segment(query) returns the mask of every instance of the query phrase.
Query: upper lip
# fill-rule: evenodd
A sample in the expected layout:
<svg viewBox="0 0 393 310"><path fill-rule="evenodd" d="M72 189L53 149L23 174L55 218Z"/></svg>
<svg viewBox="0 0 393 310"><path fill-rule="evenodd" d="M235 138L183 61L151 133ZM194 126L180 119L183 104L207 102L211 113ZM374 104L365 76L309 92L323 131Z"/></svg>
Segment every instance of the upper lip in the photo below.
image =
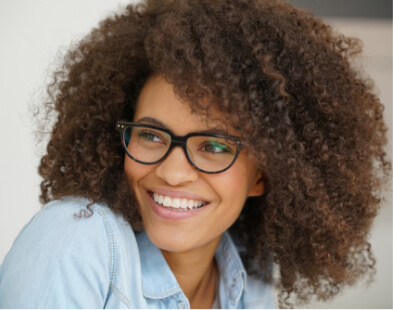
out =
<svg viewBox="0 0 393 310"><path fill-rule="evenodd" d="M209 201L205 198L201 196L194 193L182 190L175 190L164 188L152 188L154 189L149 189L150 192L152 192L156 193L160 195L167 196L174 198L182 198L191 200L200 200L205 202Z"/></svg>

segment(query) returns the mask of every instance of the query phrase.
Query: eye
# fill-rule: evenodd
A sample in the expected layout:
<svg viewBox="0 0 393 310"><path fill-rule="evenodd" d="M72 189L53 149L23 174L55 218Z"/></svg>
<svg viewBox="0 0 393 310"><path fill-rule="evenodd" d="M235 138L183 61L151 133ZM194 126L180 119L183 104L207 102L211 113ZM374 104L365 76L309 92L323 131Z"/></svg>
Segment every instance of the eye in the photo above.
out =
<svg viewBox="0 0 393 310"><path fill-rule="evenodd" d="M218 141L213 140L209 140L209 141L204 142L201 147L201 151L213 154L223 154L227 153L228 154L232 154L234 153L232 149L226 144Z"/></svg>
<svg viewBox="0 0 393 310"><path fill-rule="evenodd" d="M161 135L153 131L147 130L140 130L142 131L138 131L138 138L143 141L150 142L159 143L163 143L167 142L163 139Z"/></svg>

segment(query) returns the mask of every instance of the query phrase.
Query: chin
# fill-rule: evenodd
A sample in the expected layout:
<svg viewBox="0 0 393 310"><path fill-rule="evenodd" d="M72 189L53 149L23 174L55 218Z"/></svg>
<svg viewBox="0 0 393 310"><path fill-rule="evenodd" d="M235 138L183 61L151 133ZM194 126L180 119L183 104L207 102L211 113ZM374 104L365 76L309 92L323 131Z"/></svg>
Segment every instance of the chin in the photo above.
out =
<svg viewBox="0 0 393 310"><path fill-rule="evenodd" d="M149 229L149 226L145 226L145 230L148 236L152 243L162 250L170 252L183 252L191 249L195 247L196 245L194 240L191 240L194 238L187 237L178 227L177 229L173 227L166 229L162 228L158 230L156 226L154 229Z"/></svg>

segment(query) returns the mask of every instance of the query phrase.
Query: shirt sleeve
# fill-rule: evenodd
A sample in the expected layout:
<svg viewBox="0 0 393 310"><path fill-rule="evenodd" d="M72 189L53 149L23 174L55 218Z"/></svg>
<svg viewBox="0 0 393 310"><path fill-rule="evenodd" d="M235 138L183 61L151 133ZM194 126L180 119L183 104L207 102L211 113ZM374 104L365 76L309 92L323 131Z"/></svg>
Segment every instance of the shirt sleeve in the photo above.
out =
<svg viewBox="0 0 393 310"><path fill-rule="evenodd" d="M86 205L71 202L55 201L40 211L24 228L18 236L0 268L0 308L103 308L107 297L110 281L108 239L104 223L100 215L96 211L89 217L76 217L81 211L86 210Z"/></svg>

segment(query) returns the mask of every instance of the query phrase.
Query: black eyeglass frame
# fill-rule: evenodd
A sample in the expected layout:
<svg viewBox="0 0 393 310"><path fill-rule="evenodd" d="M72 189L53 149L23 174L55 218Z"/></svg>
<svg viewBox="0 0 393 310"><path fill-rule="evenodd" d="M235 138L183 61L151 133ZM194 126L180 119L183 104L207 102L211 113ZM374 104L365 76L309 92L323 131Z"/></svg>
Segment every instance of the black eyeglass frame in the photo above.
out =
<svg viewBox="0 0 393 310"><path fill-rule="evenodd" d="M216 174L221 173L229 169L233 165L237 158L240 152L244 147L242 144L241 138L239 137L209 133L197 133L199 132L190 133L184 136L178 136L168 129L159 127L152 125L140 123L130 122L125 120L121 120L116 122L116 129L120 134L123 147L130 158L139 163L149 165L153 165L158 163L162 161L166 158L173 148L177 146L182 147L188 161L195 169L204 173L211 174ZM232 141L236 143L236 152L234 157L232 161L229 166L224 169L216 171L206 171L196 166L192 161L187 151L187 147L186 147L188 138L192 137L194 136L200 136L221 138L226 139ZM131 126L134 127L142 127L149 128L162 131L170 135L171 139L171 143L166 153L158 160L154 162L144 162L133 157L128 151L124 137L126 129Z"/></svg>

